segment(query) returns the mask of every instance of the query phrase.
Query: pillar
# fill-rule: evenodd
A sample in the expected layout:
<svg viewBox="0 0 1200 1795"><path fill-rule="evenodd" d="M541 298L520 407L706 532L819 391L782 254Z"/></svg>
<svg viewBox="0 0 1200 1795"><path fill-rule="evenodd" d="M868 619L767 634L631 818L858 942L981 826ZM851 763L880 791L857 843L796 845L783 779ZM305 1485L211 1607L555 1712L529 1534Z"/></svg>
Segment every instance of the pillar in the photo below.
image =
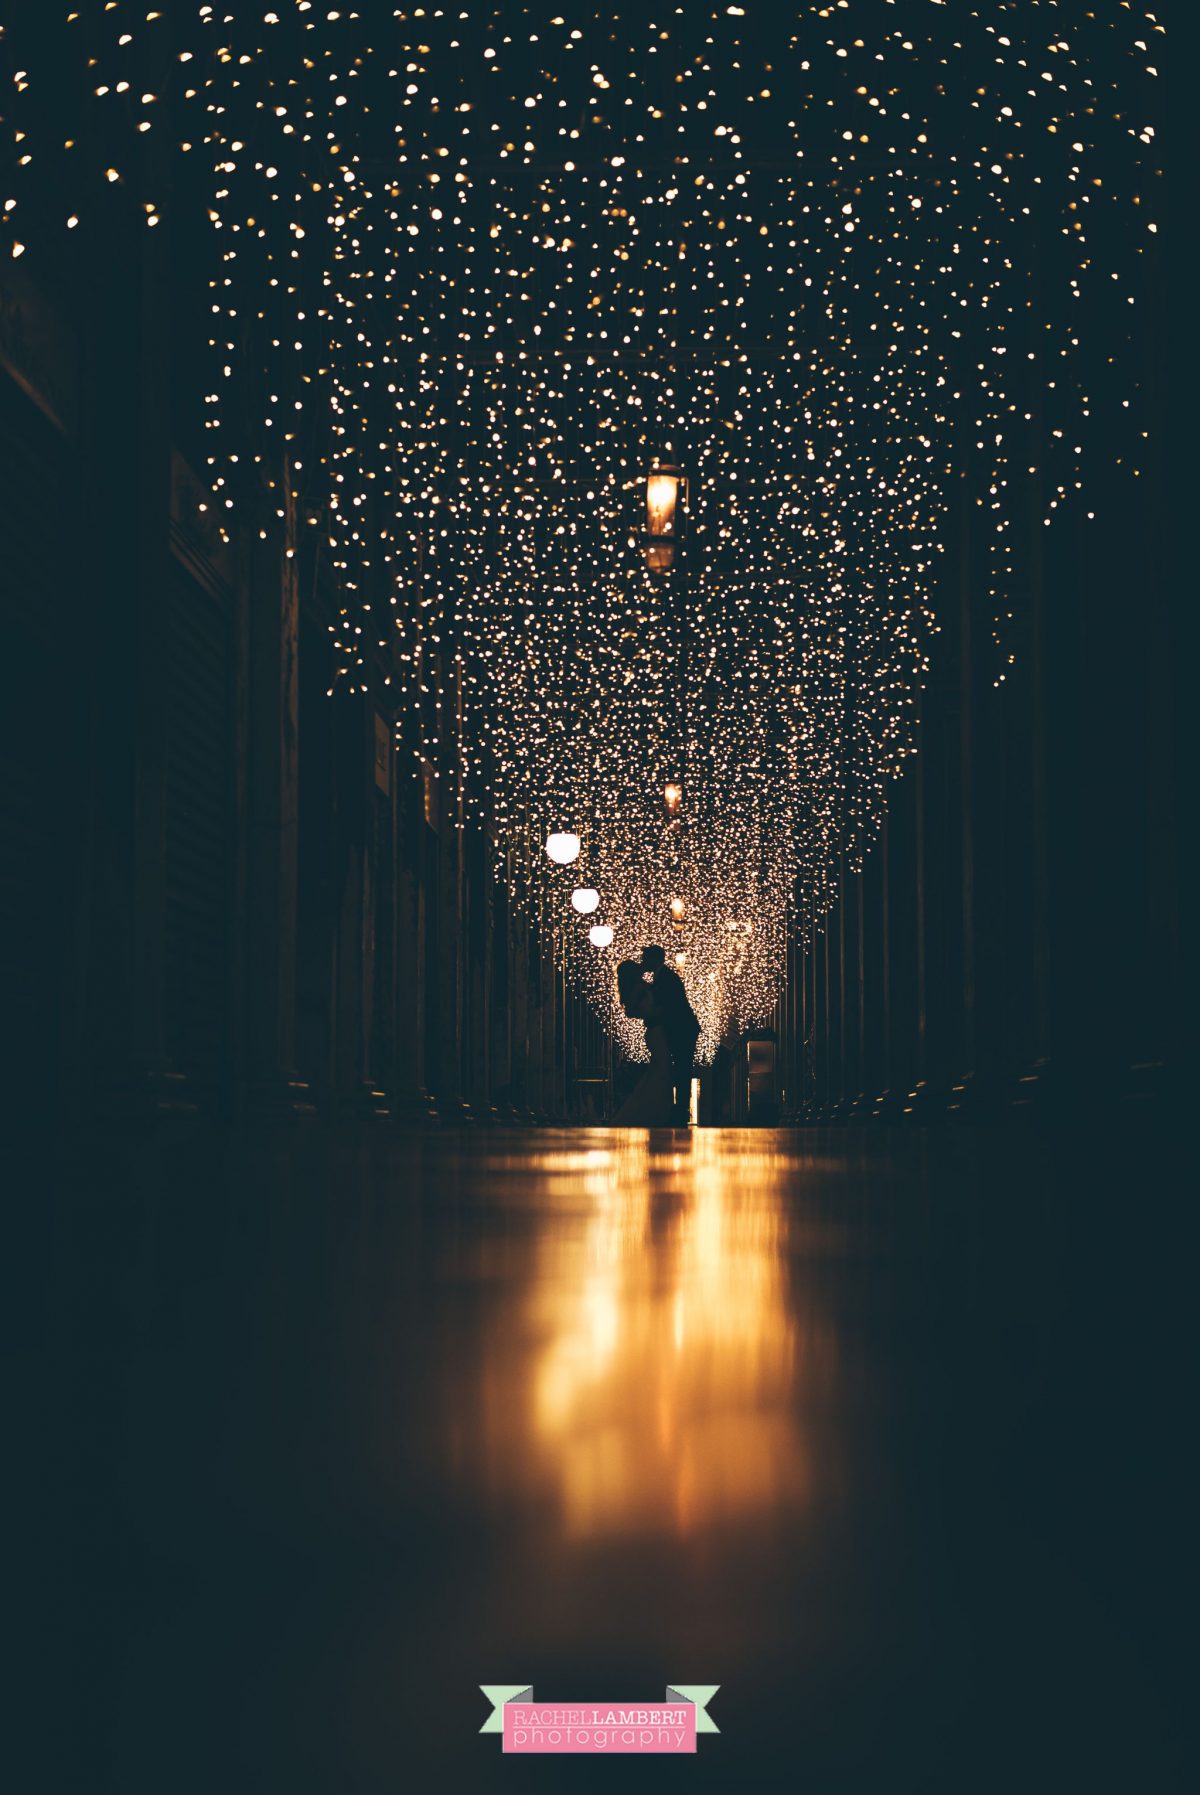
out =
<svg viewBox="0 0 1200 1795"><path fill-rule="evenodd" d="M296 996L299 712L298 708L299 615L296 546L296 511L290 463L286 457L278 478L284 513L282 537L272 530L264 543L255 537L251 553L249 712L247 987L248 1104L254 1113L307 1113L313 1107L311 1090L296 1069Z"/></svg>

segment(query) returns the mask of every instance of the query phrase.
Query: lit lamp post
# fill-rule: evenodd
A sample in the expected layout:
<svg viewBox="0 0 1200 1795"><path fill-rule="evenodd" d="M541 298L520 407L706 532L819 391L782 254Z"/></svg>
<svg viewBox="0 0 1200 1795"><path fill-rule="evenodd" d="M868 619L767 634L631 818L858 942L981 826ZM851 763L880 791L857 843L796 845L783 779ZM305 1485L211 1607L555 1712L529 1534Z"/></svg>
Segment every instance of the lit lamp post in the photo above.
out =
<svg viewBox="0 0 1200 1795"><path fill-rule="evenodd" d="M580 837L572 831L557 831L549 834L546 839L545 850L551 861L558 865L569 865L578 859L581 846Z"/></svg>
<svg viewBox="0 0 1200 1795"><path fill-rule="evenodd" d="M677 463L655 457L645 477L646 522L643 544L647 567L652 574L665 576L678 566L677 548L683 539L689 493L689 481ZM677 738L682 745L687 742L688 600L678 570L673 577L672 630L678 634L675 654L678 664L676 685ZM664 786L663 797L666 811L673 823L679 817L683 800L682 782L673 779Z"/></svg>
<svg viewBox="0 0 1200 1795"><path fill-rule="evenodd" d="M655 464L646 477L646 515L645 552L648 569L655 572L666 572L673 566L680 521L680 500L686 504L687 480L678 466L671 464Z"/></svg>

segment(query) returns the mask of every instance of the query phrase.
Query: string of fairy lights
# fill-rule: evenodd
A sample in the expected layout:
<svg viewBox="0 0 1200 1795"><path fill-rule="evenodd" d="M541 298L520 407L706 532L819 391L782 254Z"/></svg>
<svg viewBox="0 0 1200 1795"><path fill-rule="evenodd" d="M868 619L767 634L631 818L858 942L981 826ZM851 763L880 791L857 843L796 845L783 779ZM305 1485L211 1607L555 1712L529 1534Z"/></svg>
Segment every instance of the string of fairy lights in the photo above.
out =
<svg viewBox="0 0 1200 1795"><path fill-rule="evenodd" d="M72 230L102 182L132 187L153 228L167 197L142 185L170 165L200 187L211 228L209 482L226 530L286 457L337 580L336 681L394 704L402 749L430 763L495 834L498 869L549 924L556 951L630 1053L639 1042L614 1002L613 961L659 939L675 952L702 1022L702 1054L770 1014L792 930L821 926L842 857L859 867L885 815L890 784L916 749L919 693L937 643L936 598L947 516L966 504L977 521L978 607L991 626L996 682L1012 664L1020 553L1014 542L1030 490L1043 495L1045 522L1082 492L1092 419L1137 472L1136 382L1127 351L1154 241L1160 23L1140 2L834 0L821 4L334 6L304 0L147 8L121 0L67 8L53 58L7 26L6 112L16 153L3 224L14 257L54 227L34 206L31 169L54 158ZM665 555L648 539L647 482L654 469L679 468L675 536ZM544 849L552 832L577 837L578 854L560 865ZM73 71L50 125L41 94ZM162 119L168 158L145 151Z"/></svg>

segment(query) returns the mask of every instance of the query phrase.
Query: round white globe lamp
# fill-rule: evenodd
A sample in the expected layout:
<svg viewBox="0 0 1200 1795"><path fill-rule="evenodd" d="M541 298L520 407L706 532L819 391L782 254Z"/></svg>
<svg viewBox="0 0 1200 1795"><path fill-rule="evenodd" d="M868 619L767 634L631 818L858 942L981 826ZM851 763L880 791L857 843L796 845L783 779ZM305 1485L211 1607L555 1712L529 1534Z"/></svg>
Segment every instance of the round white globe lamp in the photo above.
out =
<svg viewBox="0 0 1200 1795"><path fill-rule="evenodd" d="M551 861L558 865L570 865L578 858L581 846L579 835L570 832L555 832L548 835L545 845L546 852Z"/></svg>

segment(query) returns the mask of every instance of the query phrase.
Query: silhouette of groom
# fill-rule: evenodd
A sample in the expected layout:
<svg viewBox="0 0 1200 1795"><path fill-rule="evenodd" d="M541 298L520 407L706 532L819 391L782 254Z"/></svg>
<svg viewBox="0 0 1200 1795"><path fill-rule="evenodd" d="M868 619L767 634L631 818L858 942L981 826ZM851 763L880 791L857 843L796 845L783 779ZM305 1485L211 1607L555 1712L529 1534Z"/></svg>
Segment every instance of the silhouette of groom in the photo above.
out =
<svg viewBox="0 0 1200 1795"><path fill-rule="evenodd" d="M643 948L641 962L644 970L652 975L655 995L667 1036L673 1071L676 1123L686 1125L689 1115L691 1082L696 1043L700 1032L700 1025L689 1002L683 982L674 970L667 967L665 950L661 946L649 945Z"/></svg>

